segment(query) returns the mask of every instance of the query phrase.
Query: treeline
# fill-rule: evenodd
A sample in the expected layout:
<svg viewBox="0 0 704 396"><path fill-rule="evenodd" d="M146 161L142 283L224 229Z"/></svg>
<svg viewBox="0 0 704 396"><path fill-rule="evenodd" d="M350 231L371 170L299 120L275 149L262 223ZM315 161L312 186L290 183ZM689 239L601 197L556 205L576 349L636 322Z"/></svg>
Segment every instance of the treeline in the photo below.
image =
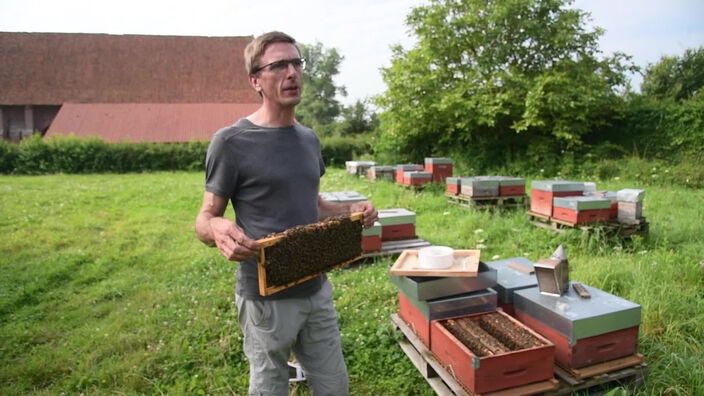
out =
<svg viewBox="0 0 704 396"><path fill-rule="evenodd" d="M17 144L0 140L0 173L9 174L91 173L120 173L177 170L195 171L204 169L204 163L208 142L171 143L108 143L96 138L80 139L72 136L43 139L38 134ZM370 151L370 140L368 136L359 135L344 137L328 137L321 140L323 156L328 165L343 165L344 161Z"/></svg>
<svg viewBox="0 0 704 396"><path fill-rule="evenodd" d="M507 169L530 175L541 171L550 175L558 175L576 164L633 155L640 158L701 163L704 151L704 48L688 50L682 57L663 57L661 61L646 68L641 93L634 93L626 75L640 71L623 52L603 57L597 45L602 29L588 27L589 14L570 7L571 0L523 0L504 2L438 0L412 10L406 22L418 41L412 49L395 48L390 66L382 71L388 90L376 101L381 110L380 142L375 148L375 157L389 163L416 162L429 155L451 156L460 169L483 173L498 169Z"/></svg>

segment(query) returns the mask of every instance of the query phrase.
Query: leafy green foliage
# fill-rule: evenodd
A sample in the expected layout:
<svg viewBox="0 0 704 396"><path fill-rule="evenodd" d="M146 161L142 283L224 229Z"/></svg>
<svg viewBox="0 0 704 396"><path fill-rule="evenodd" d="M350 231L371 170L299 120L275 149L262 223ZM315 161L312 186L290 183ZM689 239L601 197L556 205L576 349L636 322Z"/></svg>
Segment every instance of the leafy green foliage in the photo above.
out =
<svg viewBox="0 0 704 396"><path fill-rule="evenodd" d="M372 112L364 101L358 100L355 103L349 106L343 106L342 109L340 119L335 125L335 131L342 136L349 135L360 134L375 131L379 123L376 113Z"/></svg>
<svg viewBox="0 0 704 396"><path fill-rule="evenodd" d="M327 49L319 42L312 45L301 45L302 54L306 61L306 68L303 74L303 91L301 102L297 107L296 116L301 123L312 128L319 134L323 136L332 134L334 120L340 113L340 105L336 98L337 93L346 96L346 91L344 87L336 86L333 79L339 72L339 66L343 58L335 48Z"/></svg>
<svg viewBox="0 0 704 396"><path fill-rule="evenodd" d="M704 47L700 47L696 49L687 49L682 57L672 56L663 56L658 63L648 65L645 71L643 82L641 88L644 95L659 99L671 99L678 101L690 99L701 93L704 86Z"/></svg>
<svg viewBox="0 0 704 396"><path fill-rule="evenodd" d="M624 103L616 89L625 88L625 71L631 68L625 55L619 54L599 60L597 43L601 30L585 31L586 16L583 12L565 7L571 1L555 0L520 0L508 2L487 2L479 0L432 0L429 5L415 8L407 18L407 23L418 39L416 47L406 51L400 47L393 48L392 66L382 72L388 89L377 102L385 111L380 115L382 135L377 150L384 157L417 161L430 153L447 153L459 148L471 151L466 156L472 164L495 164L527 153L541 160L541 154L581 146L585 135L595 128L610 124L623 111Z"/></svg>
<svg viewBox="0 0 704 396"><path fill-rule="evenodd" d="M43 139L38 134L17 144L7 143L0 143L0 173L29 174L64 173L116 173L170 170L202 170L208 142L170 143L107 143L96 138L82 139L70 136Z"/></svg>
<svg viewBox="0 0 704 396"><path fill-rule="evenodd" d="M339 136L335 135L321 138L321 151L326 165L335 165L339 166L344 165L345 161L359 157L372 151L373 136L369 134L362 134L354 136Z"/></svg>
<svg viewBox="0 0 704 396"><path fill-rule="evenodd" d="M96 139L81 139L73 137L60 137L43 140L36 134L32 138L24 140L19 144L0 141L0 173L29 174L74 173L109 173L146 172L165 170L199 170L203 168L208 142L172 143L109 143ZM372 152L373 136L365 133L352 137L335 137L321 138L321 149L327 165L342 164L347 160Z"/></svg>

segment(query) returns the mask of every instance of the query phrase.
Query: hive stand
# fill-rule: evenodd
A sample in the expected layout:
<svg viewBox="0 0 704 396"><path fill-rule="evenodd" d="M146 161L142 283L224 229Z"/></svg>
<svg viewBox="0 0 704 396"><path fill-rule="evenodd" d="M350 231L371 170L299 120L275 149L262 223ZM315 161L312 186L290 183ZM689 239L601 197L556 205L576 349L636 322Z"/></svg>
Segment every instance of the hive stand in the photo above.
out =
<svg viewBox="0 0 704 396"><path fill-rule="evenodd" d="M543 214L528 210L527 214L532 224L538 227L547 229L558 233L562 233L570 229L580 229L585 232L592 232L599 228L604 230L611 235L618 235L627 238L637 235L646 236L649 231L649 224L645 216L632 224L620 223L615 220L610 221L607 223L602 222L587 224L578 224L563 220Z"/></svg>
<svg viewBox="0 0 704 396"><path fill-rule="evenodd" d="M528 203L527 195L504 196L484 197L472 197L462 194L445 193L446 196L449 202L461 206L474 209L521 208L527 207Z"/></svg>

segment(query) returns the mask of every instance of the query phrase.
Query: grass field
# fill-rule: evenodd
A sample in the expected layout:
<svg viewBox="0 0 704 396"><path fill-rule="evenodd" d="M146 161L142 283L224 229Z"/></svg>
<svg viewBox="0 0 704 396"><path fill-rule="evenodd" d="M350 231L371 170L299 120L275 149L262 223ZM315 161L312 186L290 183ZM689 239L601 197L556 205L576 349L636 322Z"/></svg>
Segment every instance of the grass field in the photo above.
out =
<svg viewBox="0 0 704 396"><path fill-rule="evenodd" d="M144 394L246 394L248 375L233 300L236 264L224 260L215 249L207 248L196 239L192 226L204 190L202 173L158 173L150 174L106 175L0 176L0 395L116 394L121 395ZM560 243L566 245L572 278L643 305L639 348L650 368L643 394L704 395L704 268L704 190L636 185L623 180L597 183L600 189L639 187L648 190L643 211L650 223L650 236L625 242L579 231L558 234L530 225L523 211L478 212L448 204L440 187L416 193L385 182L370 182L347 175L343 170L330 169L322 182L321 191L356 190L370 198L378 208L404 207L417 212L417 234L432 243L461 248L482 248L482 260L526 256L533 261L549 256ZM331 274L353 395L427 395L434 394L397 345L388 316L397 310L396 290L387 277L393 258L366 261ZM308 394L306 387L299 385L293 393Z"/></svg>

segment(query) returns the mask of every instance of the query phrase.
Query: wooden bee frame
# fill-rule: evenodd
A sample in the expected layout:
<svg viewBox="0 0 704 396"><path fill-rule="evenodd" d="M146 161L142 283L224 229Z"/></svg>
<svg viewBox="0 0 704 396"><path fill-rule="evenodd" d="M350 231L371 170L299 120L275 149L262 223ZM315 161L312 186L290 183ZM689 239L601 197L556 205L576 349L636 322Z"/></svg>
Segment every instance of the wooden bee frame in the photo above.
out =
<svg viewBox="0 0 704 396"><path fill-rule="evenodd" d="M285 232L257 240L260 245L258 264L259 290L261 296L267 296L296 285L320 275L321 274L330 270L348 265L362 257L361 234L361 225L363 217L363 213L354 213L349 218L352 222L356 222L360 223L360 237L359 250L354 257L345 257L341 258L341 262L326 267L321 270L302 276L293 281L283 284L275 285L267 279L267 261L273 253L271 247L276 245L286 240L287 236ZM311 260L316 260L319 256L303 253L299 255L295 258L302 261ZM325 240L326 236L326 232L321 232L318 237L322 239L321 246L331 246L336 242L331 240ZM310 225L315 228L329 227L331 226L324 221Z"/></svg>

